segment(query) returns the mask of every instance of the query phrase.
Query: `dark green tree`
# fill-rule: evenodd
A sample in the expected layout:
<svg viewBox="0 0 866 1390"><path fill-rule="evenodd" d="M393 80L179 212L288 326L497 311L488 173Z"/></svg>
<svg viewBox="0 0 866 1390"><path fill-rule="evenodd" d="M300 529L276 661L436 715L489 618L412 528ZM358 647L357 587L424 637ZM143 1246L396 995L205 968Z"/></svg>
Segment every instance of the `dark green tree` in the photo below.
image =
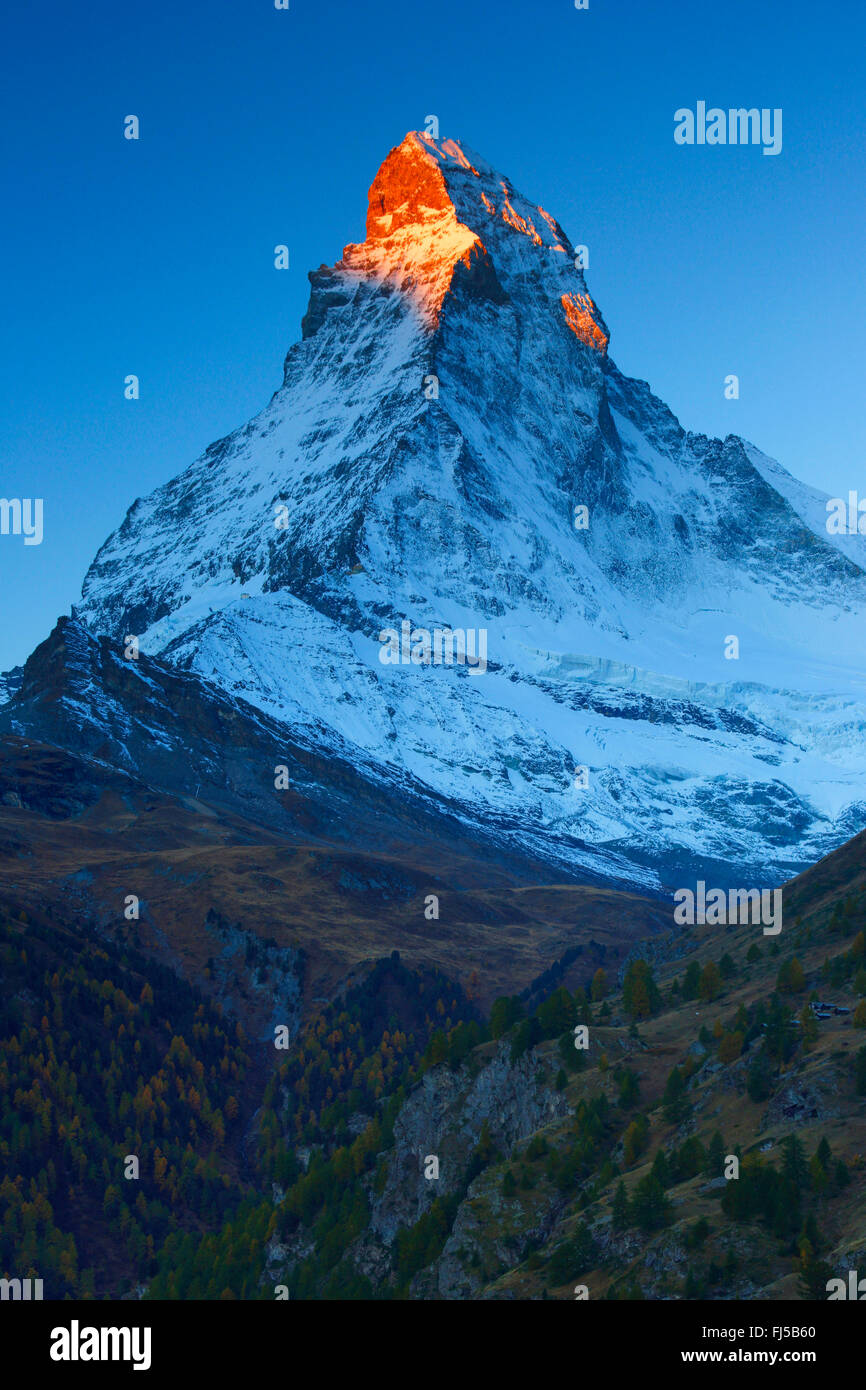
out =
<svg viewBox="0 0 866 1390"><path fill-rule="evenodd" d="M725 1160L725 1151L724 1142L721 1134L717 1129L711 1138L707 1153L706 1171L708 1176L712 1178L723 1176Z"/></svg>
<svg viewBox="0 0 866 1390"><path fill-rule="evenodd" d="M651 1173L639 1181L635 1189L631 1204L631 1215L634 1222L645 1234L658 1230L668 1224L672 1208L671 1203L657 1177Z"/></svg>
<svg viewBox="0 0 866 1390"><path fill-rule="evenodd" d="M490 1030L491 1038L497 1040L501 1037L517 1022L524 1016L525 1011L521 1002L517 996L503 996L496 999L491 1009L490 1022Z"/></svg>
<svg viewBox="0 0 866 1390"><path fill-rule="evenodd" d="M614 1231L621 1231L629 1225L629 1205L624 1181L620 1180L615 1191L612 1207L612 1226Z"/></svg>
<svg viewBox="0 0 866 1390"><path fill-rule="evenodd" d="M783 1174L794 1186L798 1190L805 1188L809 1181L809 1174L808 1165L802 1143L795 1135L790 1135L783 1141Z"/></svg>
<svg viewBox="0 0 866 1390"><path fill-rule="evenodd" d="M680 1123L687 1117L691 1110L691 1106L686 1095L686 1083L682 1070L676 1066L671 1072L667 1081L663 1098L663 1111L665 1119L671 1123Z"/></svg>
<svg viewBox="0 0 866 1390"><path fill-rule="evenodd" d="M698 994L701 972L700 965L696 960L692 960L687 968L684 976L682 988L682 997L686 1000L695 999Z"/></svg>

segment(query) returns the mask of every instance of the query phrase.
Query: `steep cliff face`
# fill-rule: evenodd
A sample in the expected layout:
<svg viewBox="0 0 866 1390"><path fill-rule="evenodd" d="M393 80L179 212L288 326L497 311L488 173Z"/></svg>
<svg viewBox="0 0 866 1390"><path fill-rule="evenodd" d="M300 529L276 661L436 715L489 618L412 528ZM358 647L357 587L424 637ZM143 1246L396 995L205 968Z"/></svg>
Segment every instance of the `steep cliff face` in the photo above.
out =
<svg viewBox="0 0 866 1390"><path fill-rule="evenodd" d="M475 1076L465 1069L453 1071L444 1065L426 1073L402 1109L395 1125L393 1149L389 1152L385 1182L372 1207L369 1230L390 1247L400 1227L413 1225L430 1207L434 1199L459 1191L485 1126L491 1145L506 1159L516 1144L553 1120L568 1114L568 1102L548 1082L535 1059L527 1055L512 1063L509 1056L510 1044L500 1044ZM425 1174L425 1159L430 1155L438 1160L438 1177L432 1179Z"/></svg>
<svg viewBox="0 0 866 1390"><path fill-rule="evenodd" d="M365 243L345 247L342 266L351 273L397 289L411 303L430 327L437 326L444 296L450 290L457 264L462 265L477 282L480 278L477 267L490 267L489 257L477 234L459 220L442 172L418 139L411 136L384 161L370 189Z"/></svg>
<svg viewBox="0 0 866 1390"><path fill-rule="evenodd" d="M82 613L90 626L116 640L135 632L144 651L193 670L343 757L375 764L396 789L409 776L471 824L570 867L657 887L712 873L721 881L777 881L839 843L863 824L866 709L858 667L866 626L866 539L827 535L823 499L743 440L688 434L644 383L623 377L609 355L610 331L590 294L575 248L554 218L466 147L412 133L389 154L371 187L366 240L315 273L302 338L286 356L283 384L262 412L147 499L138 499L87 572ZM476 664L429 660L429 634L445 628L468 634ZM404 632L410 636L394 664L383 664L383 631Z"/></svg>

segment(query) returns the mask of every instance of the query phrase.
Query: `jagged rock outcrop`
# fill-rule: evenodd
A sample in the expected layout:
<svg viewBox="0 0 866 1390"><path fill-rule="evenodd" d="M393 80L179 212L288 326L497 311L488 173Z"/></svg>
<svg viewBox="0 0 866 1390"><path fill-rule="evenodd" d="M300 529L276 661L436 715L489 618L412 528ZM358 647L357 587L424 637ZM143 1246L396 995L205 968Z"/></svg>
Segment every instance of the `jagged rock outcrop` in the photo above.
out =
<svg viewBox="0 0 866 1390"><path fill-rule="evenodd" d="M373 1202L369 1228L387 1245L391 1245L400 1227L413 1225L437 1198L460 1189L485 1125L493 1148L508 1157L515 1144L568 1112L566 1099L542 1079L537 1058L528 1053L512 1063L509 1044L500 1044L486 1065L474 1077L464 1068L454 1071L443 1065L428 1071L403 1106L395 1124L393 1149L389 1152L385 1185ZM439 1180L430 1180L424 1176L424 1158L432 1155L439 1159Z"/></svg>

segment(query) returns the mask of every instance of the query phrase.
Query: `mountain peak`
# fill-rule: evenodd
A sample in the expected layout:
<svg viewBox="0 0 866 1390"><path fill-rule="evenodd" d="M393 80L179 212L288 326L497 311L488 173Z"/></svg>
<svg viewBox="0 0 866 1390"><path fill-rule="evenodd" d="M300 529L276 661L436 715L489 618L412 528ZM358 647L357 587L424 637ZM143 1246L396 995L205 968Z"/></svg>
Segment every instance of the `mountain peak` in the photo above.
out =
<svg viewBox="0 0 866 1390"><path fill-rule="evenodd" d="M283 384L261 412L132 509L101 549L85 580L81 617L116 644L135 633L143 653L195 674L398 789L411 777L431 800L539 857L648 888L713 873L716 882L771 884L828 851L863 824L863 753L835 754L866 721L859 665L866 611L866 539L844 547L826 529L825 499L744 441L689 434L644 382L627 379L606 355L607 331L584 282L581 258L556 220L467 147L412 132L386 157L371 187L366 237L335 266L315 270L303 337L286 355ZM423 655L437 630L485 643L485 673ZM399 665L385 660L393 633L409 633Z"/></svg>
<svg viewBox="0 0 866 1390"><path fill-rule="evenodd" d="M389 152L370 187L365 242L347 246L337 270L391 284L408 298L428 326L437 327L445 297L459 282L483 297L503 304L512 298L510 282L522 284L529 277L550 298L550 310L586 345L605 354L610 336L586 287L570 241L554 217L516 192L509 180L454 139L438 140L414 130Z"/></svg>
<svg viewBox="0 0 866 1390"><path fill-rule="evenodd" d="M430 324L437 324L443 299L450 286L457 262L470 267L474 257L487 255L478 235L460 221L438 161L451 155L434 156L420 135L412 131L391 151L379 169L369 191L365 242L345 247L341 267L381 282L396 283ZM455 150L467 168L465 158L453 142L445 142Z"/></svg>

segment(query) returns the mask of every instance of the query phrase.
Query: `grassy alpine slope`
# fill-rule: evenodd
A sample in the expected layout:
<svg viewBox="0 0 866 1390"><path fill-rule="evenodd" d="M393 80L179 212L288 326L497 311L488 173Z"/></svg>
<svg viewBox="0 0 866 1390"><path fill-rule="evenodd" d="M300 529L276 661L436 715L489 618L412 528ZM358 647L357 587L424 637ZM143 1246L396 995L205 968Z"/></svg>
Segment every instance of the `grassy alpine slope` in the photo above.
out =
<svg viewBox="0 0 866 1390"><path fill-rule="evenodd" d="M2 1264L45 1278L47 1296L194 1298L573 1298L581 1285L592 1298L826 1298L826 1279L856 1267L866 1250L866 1116L866 903L861 835L785 887L783 933L765 938L759 926L670 928L604 968L574 947L527 988L487 1006L476 979L466 989L434 966L406 964L396 953L354 971L330 1001L309 1010L284 1051L251 1039L222 1003L128 942L9 909L3 913L4 998L0 1047L0 1150L4 1166ZM252 981L273 966L264 946L246 962ZM139 1158L139 1179L125 1178L131 1153ZM293 966L303 987L303 951Z"/></svg>

